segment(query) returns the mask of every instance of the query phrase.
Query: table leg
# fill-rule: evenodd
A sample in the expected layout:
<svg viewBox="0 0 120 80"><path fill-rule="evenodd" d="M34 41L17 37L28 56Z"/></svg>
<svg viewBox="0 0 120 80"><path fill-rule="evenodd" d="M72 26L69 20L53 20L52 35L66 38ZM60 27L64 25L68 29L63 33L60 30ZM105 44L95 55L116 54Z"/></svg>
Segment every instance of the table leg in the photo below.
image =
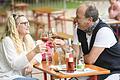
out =
<svg viewBox="0 0 120 80"><path fill-rule="evenodd" d="M47 73L45 72L43 72L44 76L44 80L47 80Z"/></svg>
<svg viewBox="0 0 120 80"><path fill-rule="evenodd" d="M35 37L37 41L39 38L39 31L38 24L35 32Z"/></svg>
<svg viewBox="0 0 120 80"><path fill-rule="evenodd" d="M51 30L51 24L50 15L52 14L48 13L48 30Z"/></svg>
<svg viewBox="0 0 120 80"><path fill-rule="evenodd" d="M49 80L54 80L52 75L50 75L50 77L51 79Z"/></svg>

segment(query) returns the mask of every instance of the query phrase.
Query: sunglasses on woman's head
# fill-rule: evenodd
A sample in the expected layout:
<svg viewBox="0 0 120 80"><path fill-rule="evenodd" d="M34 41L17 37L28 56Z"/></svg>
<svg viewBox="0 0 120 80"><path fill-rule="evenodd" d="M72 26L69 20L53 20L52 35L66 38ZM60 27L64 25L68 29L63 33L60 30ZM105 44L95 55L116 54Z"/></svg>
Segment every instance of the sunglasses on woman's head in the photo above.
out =
<svg viewBox="0 0 120 80"><path fill-rule="evenodd" d="M23 15L19 15L13 14L13 17L15 21L19 18L25 16ZM18 23L21 24L28 25L30 23L26 22L20 22L22 23Z"/></svg>
<svg viewBox="0 0 120 80"><path fill-rule="evenodd" d="M13 17L15 21L20 17L25 16L23 15L19 15L13 14Z"/></svg>

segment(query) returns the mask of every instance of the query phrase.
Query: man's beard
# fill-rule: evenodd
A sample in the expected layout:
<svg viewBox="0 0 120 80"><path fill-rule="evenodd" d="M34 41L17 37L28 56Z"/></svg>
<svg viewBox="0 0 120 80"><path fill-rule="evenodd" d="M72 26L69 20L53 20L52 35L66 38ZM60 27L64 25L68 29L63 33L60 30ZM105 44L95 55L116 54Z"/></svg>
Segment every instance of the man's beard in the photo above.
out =
<svg viewBox="0 0 120 80"><path fill-rule="evenodd" d="M94 26L90 27L88 29L84 30L84 32L90 35L90 33L91 35L95 27L96 26Z"/></svg>

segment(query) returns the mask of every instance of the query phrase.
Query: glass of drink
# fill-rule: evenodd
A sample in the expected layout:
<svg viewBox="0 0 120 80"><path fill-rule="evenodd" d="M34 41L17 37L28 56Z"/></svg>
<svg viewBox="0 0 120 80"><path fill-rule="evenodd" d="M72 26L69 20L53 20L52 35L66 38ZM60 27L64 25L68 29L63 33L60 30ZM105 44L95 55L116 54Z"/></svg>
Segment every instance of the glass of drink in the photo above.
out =
<svg viewBox="0 0 120 80"><path fill-rule="evenodd" d="M83 70L85 68L85 64L83 63L82 62L79 58L79 60L76 59L76 70Z"/></svg>
<svg viewBox="0 0 120 80"><path fill-rule="evenodd" d="M48 33L47 32L43 32L41 35L41 37L42 41L47 42L48 40Z"/></svg>
<svg viewBox="0 0 120 80"><path fill-rule="evenodd" d="M69 59L66 65L67 69L67 72L71 73L74 72L74 63L73 58L69 58Z"/></svg>

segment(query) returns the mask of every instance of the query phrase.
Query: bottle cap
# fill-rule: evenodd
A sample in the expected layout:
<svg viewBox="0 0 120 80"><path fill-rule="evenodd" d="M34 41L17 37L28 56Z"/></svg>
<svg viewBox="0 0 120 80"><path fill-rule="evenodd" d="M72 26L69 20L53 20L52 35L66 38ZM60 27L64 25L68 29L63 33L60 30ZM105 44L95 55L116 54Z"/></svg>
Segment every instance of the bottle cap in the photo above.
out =
<svg viewBox="0 0 120 80"><path fill-rule="evenodd" d="M69 58L69 61L67 62L73 62L73 58Z"/></svg>
<svg viewBox="0 0 120 80"><path fill-rule="evenodd" d="M66 53L66 58L69 58L70 53L68 53L70 52Z"/></svg>

